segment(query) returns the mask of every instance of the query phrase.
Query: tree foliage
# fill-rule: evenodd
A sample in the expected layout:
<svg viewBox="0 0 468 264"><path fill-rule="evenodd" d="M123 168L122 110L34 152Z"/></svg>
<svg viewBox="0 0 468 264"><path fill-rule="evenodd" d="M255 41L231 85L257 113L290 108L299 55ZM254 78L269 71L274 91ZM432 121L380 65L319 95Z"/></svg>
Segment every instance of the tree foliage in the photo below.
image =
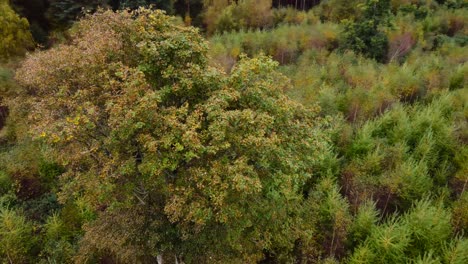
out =
<svg viewBox="0 0 468 264"><path fill-rule="evenodd" d="M25 263L273 263L467 263L468 259L468 149L467 94L466 9L460 1L392 1L389 9L385 1L320 1L272 1L252 1L158 1L51 1L58 5L48 6L49 0L14 1L15 10L30 20L35 35L40 27L53 30L71 27L69 32L51 32L49 45L23 58L12 54L10 62L0 65L0 262ZM152 2L174 14L186 14L186 26L191 23L205 2L208 41L203 40L197 29L182 26L181 19L139 7ZM342 37L352 33L363 43L376 36L388 38L388 50L356 49ZM53 17L41 18L46 10L56 9L57 25L49 25ZM97 8L97 2L116 11L124 6L130 9L115 13ZM317 4L312 10L298 10ZM87 14L79 7L86 6Z"/></svg>
<svg viewBox="0 0 468 264"><path fill-rule="evenodd" d="M349 49L381 62L385 61L388 47L388 41L387 37L380 27L388 25L388 19L390 11L390 0L369 0L365 2L363 14L361 18L354 22L349 22L345 28L343 34L343 49Z"/></svg>
<svg viewBox="0 0 468 264"><path fill-rule="evenodd" d="M7 208L0 208L0 257L10 263L24 263L32 260L29 257L36 241L33 237L33 225L20 214Z"/></svg>
<svg viewBox="0 0 468 264"><path fill-rule="evenodd" d="M300 224L295 216L302 200L302 187L314 175L311 166L319 161L320 153L326 151L327 139L318 129L328 121L319 121L316 109L308 109L288 99L281 92L289 87L289 81L275 70L276 63L264 57L242 60L228 76L206 64L206 44L194 29L175 26L171 19L159 11L140 10L133 12L100 12L81 21L73 34L71 43L28 57L16 76L28 91L25 99L33 109L30 115L36 137L42 137L55 146L68 170L64 177L65 183L62 200L82 195L94 208L107 208L100 212L98 221L90 224L85 239L89 251L83 252L87 257L94 250L102 253L111 250L120 261L149 260L164 252L183 255L187 259L223 258L256 261L263 259L263 250L273 253L291 250L300 230ZM120 242L101 243L115 234L104 226L115 221L125 235ZM138 250L139 254L125 253L142 246L150 250ZM132 218L132 227L124 223Z"/></svg>
<svg viewBox="0 0 468 264"><path fill-rule="evenodd" d="M271 8L272 4L272 0L242 0L238 1L222 0L217 1L205 0L204 2L204 19L207 29L207 33L211 35L216 32L221 33L243 29L256 28L264 28L270 26L272 21L272 12Z"/></svg>
<svg viewBox="0 0 468 264"><path fill-rule="evenodd" d="M33 43L31 34L29 31L29 23L25 18L21 18L18 14L16 14L9 4L9 0L1 0L0 3L0 60L4 60L8 59L13 56L24 54L27 48L31 48Z"/></svg>

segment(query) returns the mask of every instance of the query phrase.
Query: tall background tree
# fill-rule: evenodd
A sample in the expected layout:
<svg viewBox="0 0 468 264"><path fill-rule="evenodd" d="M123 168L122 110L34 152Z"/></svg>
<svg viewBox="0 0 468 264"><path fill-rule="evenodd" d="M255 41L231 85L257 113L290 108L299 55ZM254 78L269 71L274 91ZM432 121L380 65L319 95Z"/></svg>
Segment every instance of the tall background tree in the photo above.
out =
<svg viewBox="0 0 468 264"><path fill-rule="evenodd" d="M21 18L17 13L16 14L9 4L9 0L1 0L0 3L0 60L6 60L14 56L17 56L22 54L29 48L33 47L33 42L32 37L29 31L29 23L25 18Z"/></svg>
<svg viewBox="0 0 468 264"><path fill-rule="evenodd" d="M345 27L342 38L343 38L342 49L349 49L362 54L367 57L374 59L380 62L384 62L386 58L388 46L388 39L382 28L389 25L390 9L390 0L367 0L363 7L364 9L362 17L353 22L350 21Z"/></svg>

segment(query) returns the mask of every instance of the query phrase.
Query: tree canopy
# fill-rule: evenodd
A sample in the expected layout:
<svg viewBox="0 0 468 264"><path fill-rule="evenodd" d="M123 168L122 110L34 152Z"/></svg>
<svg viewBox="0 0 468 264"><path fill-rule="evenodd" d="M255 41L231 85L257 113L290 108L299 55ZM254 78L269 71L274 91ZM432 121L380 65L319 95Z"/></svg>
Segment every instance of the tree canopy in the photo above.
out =
<svg viewBox="0 0 468 264"><path fill-rule="evenodd" d="M302 232L298 209L303 200L303 188L314 173L312 169L326 151L329 140L319 127L327 127L327 120L318 117L318 108L307 108L288 99L282 91L290 87L288 79L274 70L278 64L263 56L253 59L243 59L229 75L207 65L206 44L194 28L180 27L160 11L140 9L136 11L99 12L80 21L72 35L70 43L29 56L17 73L17 78L26 90L22 99L31 106L30 119L35 137L43 138L56 147L58 157L67 170L63 176L64 186L61 196L62 201L75 197L82 197L95 208L100 208L95 222L90 223L85 234L82 256L88 258L95 252L113 252L121 261L130 262L154 259L159 254L167 252L193 260L225 257L247 262L262 260L264 250L274 253L291 250ZM109 225L118 225L120 230L108 230ZM136 250L143 246L151 250ZM120 240L112 240L117 234Z"/></svg>
<svg viewBox="0 0 468 264"><path fill-rule="evenodd" d="M297 1L209 0L0 0L3 15L0 32L31 32L38 46L34 51L10 34L8 46L1 46L0 77L0 263L30 264L71 263L175 263L349 263L421 263L468 264L468 100L467 5L461 0L438 1L362 0ZM30 29L21 17L29 19Z"/></svg>
<svg viewBox="0 0 468 264"><path fill-rule="evenodd" d="M31 47L33 43L32 37L29 31L29 24L27 20L23 18L16 14L9 4L9 0L0 0L0 60L4 60L14 56L20 55L25 52L26 49Z"/></svg>

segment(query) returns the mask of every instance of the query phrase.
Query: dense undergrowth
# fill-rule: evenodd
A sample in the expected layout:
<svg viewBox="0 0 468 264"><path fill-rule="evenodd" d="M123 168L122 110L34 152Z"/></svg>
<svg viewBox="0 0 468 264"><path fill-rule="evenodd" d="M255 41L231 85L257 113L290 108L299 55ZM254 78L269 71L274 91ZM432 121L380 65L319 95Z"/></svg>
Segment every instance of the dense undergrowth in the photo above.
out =
<svg viewBox="0 0 468 264"><path fill-rule="evenodd" d="M309 10L296 10L293 6L272 9L272 1L260 1L256 10L254 1L195 1L205 10L193 19L204 22L205 43L196 30L183 27L180 21L144 9L138 13L100 11L61 34L62 44L51 33L49 50L31 52L26 58L17 55L31 46L22 21L19 30L12 27L20 18L0 0L0 12L7 12L10 37L0 44L0 164L0 263L154 263L160 260L193 263L468 263L468 50L467 5L462 1L340 1L323 1ZM187 13L183 20L190 25L192 17ZM18 45L12 45L17 33Z"/></svg>

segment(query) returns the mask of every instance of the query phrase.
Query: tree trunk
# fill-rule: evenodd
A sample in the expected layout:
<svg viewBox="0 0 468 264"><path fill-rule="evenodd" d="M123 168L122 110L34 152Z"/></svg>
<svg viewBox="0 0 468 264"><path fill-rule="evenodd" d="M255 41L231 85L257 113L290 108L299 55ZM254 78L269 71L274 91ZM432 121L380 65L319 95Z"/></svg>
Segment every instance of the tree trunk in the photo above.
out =
<svg viewBox="0 0 468 264"><path fill-rule="evenodd" d="M157 256L157 263L159 264L163 264L163 257L161 254Z"/></svg>

